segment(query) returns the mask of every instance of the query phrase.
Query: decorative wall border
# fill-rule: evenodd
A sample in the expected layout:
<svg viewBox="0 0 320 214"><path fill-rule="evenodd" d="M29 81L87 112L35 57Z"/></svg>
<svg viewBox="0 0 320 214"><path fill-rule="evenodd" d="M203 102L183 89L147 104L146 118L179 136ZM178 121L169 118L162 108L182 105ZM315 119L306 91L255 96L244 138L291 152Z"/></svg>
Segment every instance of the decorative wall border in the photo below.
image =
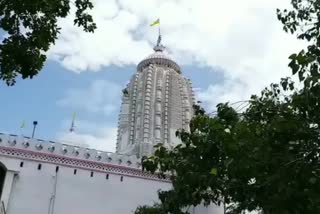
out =
<svg viewBox="0 0 320 214"><path fill-rule="evenodd" d="M24 160L47 163L51 164L64 166L72 168L84 169L84 170L100 172L120 175L145 179L148 180L152 180L161 182L170 183L170 180L166 179L160 179L156 174L152 174L147 172L143 172L142 170L127 167L104 163L100 163L88 160L83 160L66 157L60 155L50 154L39 152L30 151L16 148L11 148L0 146L0 156L19 159Z"/></svg>
<svg viewBox="0 0 320 214"><path fill-rule="evenodd" d="M68 145L50 141L45 141L21 136L4 134L0 133L0 156L3 156L12 158L30 160L34 161L66 166L76 168L81 168L86 170L106 172L106 173L117 174L145 179L167 182L171 180L159 178L157 174L153 174L141 170L141 159L139 159L135 156L130 156L122 154L106 152L96 150L83 147Z"/></svg>

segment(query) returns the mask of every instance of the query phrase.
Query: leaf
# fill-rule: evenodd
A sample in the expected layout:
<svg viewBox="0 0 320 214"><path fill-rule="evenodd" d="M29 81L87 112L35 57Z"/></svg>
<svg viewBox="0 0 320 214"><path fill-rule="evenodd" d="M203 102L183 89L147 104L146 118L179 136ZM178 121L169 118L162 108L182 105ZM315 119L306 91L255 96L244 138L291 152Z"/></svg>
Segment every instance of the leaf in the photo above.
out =
<svg viewBox="0 0 320 214"><path fill-rule="evenodd" d="M298 71L300 67L296 62L296 60L292 60L289 64L288 66L292 69L292 72L294 76Z"/></svg>
<svg viewBox="0 0 320 214"><path fill-rule="evenodd" d="M292 81L289 85L290 90L292 91L294 88L294 83Z"/></svg>
<svg viewBox="0 0 320 214"><path fill-rule="evenodd" d="M289 59L294 60L297 56L297 54L291 54L289 57Z"/></svg>
<svg viewBox="0 0 320 214"><path fill-rule="evenodd" d="M283 90L287 90L288 82L288 80L286 79L282 79L281 84L281 85L283 89Z"/></svg>
<svg viewBox="0 0 320 214"><path fill-rule="evenodd" d="M304 72L303 71L299 71L298 76L299 76L299 80L302 81L304 80Z"/></svg>
<svg viewBox="0 0 320 214"><path fill-rule="evenodd" d="M211 175L217 175L217 168L212 168L210 172Z"/></svg>

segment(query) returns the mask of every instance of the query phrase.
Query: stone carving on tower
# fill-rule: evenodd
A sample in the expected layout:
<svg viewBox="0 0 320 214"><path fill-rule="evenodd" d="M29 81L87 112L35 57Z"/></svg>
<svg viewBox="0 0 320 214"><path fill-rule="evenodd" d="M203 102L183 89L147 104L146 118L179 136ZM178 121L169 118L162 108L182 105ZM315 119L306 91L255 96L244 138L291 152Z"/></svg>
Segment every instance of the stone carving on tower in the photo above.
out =
<svg viewBox="0 0 320 214"><path fill-rule="evenodd" d="M155 52L140 62L137 67L137 71L133 76L123 92L122 104L120 109L118 129L117 144L116 149L117 153L133 155L139 157L152 155L154 151L154 146L160 143L164 144L166 147L171 148L180 143L180 139L177 138L175 134L178 129L182 129L189 130L189 123L193 114L193 108L194 98L192 90L191 81L182 76L180 68L178 64L170 58L165 48L161 43L161 35L159 35L157 44L154 48Z"/></svg>

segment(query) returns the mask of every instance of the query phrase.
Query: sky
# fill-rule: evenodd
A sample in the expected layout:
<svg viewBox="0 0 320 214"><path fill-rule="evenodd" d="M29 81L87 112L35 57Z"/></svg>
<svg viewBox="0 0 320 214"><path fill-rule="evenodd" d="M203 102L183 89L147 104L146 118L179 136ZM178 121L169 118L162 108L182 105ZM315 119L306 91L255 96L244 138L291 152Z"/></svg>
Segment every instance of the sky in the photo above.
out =
<svg viewBox="0 0 320 214"><path fill-rule="evenodd" d="M0 82L0 119L0 132L28 136L32 135L32 121L38 121L35 137L42 139L80 145L111 152L115 151L118 115L121 102L121 92L131 77L136 71L136 64L153 52L152 48L157 38L158 28L148 26L159 17L160 19L163 42L170 54L181 67L183 75L192 80L196 97L209 112L214 111L217 103L224 102L233 102L249 99L251 94L259 94L262 88L291 74L287 66L289 55L300 50L303 45L292 35L286 34L276 16L276 8L290 8L289 0L196 0L141 0L137 1L127 0L93 0L95 7L91 12L98 27L94 34L86 33L73 25L74 7L67 18L58 21L62 29L56 44L47 52L48 60L40 74L30 80L20 80L11 88ZM75 132L69 133L73 111L76 113ZM22 121L26 121L26 128L20 129Z"/></svg>

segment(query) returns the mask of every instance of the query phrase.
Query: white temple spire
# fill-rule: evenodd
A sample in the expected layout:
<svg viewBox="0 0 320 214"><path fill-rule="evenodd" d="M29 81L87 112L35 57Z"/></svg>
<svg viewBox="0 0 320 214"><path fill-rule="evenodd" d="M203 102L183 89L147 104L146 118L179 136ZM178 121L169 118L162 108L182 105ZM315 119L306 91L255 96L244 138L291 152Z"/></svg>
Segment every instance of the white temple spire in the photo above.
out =
<svg viewBox="0 0 320 214"><path fill-rule="evenodd" d="M166 54L165 49L161 42L162 38L159 30L158 40L154 48L155 52L140 62L137 67L137 72L133 76L130 82L124 90L127 92L123 96L119 119L117 145L116 149L118 153L141 156L153 154L155 145L161 143L168 147L173 147L180 143L180 140L174 135L178 129L189 130L189 122L193 114L192 104L194 99L192 91L191 82L182 76L179 65Z"/></svg>

